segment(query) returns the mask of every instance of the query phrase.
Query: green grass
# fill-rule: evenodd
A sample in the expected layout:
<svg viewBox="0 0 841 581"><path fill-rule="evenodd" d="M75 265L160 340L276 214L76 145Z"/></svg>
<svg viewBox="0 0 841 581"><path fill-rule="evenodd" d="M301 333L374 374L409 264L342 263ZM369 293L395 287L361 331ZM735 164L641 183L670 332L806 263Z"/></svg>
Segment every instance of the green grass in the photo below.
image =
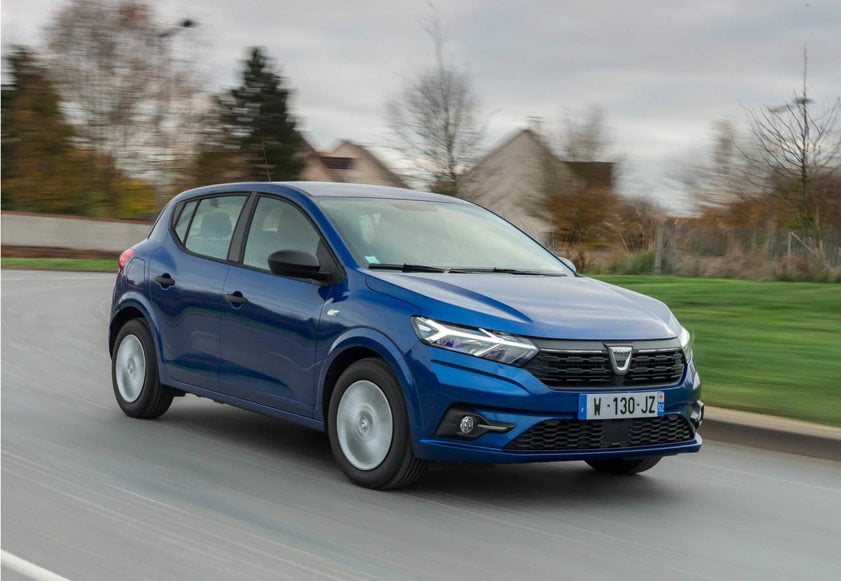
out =
<svg viewBox="0 0 841 581"><path fill-rule="evenodd" d="M117 272L117 259L83 259L61 258L11 258L3 257L0 261L1 268L51 270L87 271L106 272Z"/></svg>
<svg viewBox="0 0 841 581"><path fill-rule="evenodd" d="M841 287L832 284L777 282L637 276L605 276L596 278L663 300L694 336L696 361L703 383L703 401L712 405L841 426Z"/></svg>

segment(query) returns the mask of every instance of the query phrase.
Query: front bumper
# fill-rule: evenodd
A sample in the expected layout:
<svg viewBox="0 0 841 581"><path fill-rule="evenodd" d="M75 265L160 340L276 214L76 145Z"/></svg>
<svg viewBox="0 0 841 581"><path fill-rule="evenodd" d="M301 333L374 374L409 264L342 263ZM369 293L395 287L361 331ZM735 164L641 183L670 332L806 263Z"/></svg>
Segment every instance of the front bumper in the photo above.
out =
<svg viewBox="0 0 841 581"><path fill-rule="evenodd" d="M665 412L663 417L588 421L578 420L578 398L581 393L618 393L637 390L620 389L600 390L550 389L525 370L439 349L425 348L415 359L415 380L421 407L413 431L413 445L416 456L429 460L491 463L515 463L624 457L664 456L699 451L703 438L696 432L703 418L703 405L700 401L700 381L691 361L678 384L670 387L638 388L640 392L653 389L665 392ZM466 436L458 432L459 419L469 414L478 429ZM421 356L430 356L428 361L419 360Z"/></svg>

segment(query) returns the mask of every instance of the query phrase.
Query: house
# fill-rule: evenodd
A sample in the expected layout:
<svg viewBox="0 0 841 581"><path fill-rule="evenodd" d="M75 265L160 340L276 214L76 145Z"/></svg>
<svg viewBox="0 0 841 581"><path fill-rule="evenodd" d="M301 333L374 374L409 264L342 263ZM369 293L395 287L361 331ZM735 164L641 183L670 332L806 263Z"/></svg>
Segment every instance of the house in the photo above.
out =
<svg viewBox="0 0 841 581"><path fill-rule="evenodd" d="M585 193L596 188L613 188L613 162L570 162L559 159L536 130L526 128L517 131L479 161L465 176L465 184L460 195L498 213L543 243L550 242L554 226L550 211L552 197L560 192L573 190Z"/></svg>
<svg viewBox="0 0 841 581"><path fill-rule="evenodd" d="M363 146L348 140L341 141L338 145L328 152L319 152L304 139L304 153L306 164L301 174L301 180L355 183L361 183L397 187L407 187L406 183L369 150Z"/></svg>
<svg viewBox="0 0 841 581"><path fill-rule="evenodd" d="M302 137L302 145L300 153L304 158L305 164L300 174L299 179L303 181L334 182L342 181L339 175L335 173L327 165L322 158L320 153L313 147L307 139Z"/></svg>

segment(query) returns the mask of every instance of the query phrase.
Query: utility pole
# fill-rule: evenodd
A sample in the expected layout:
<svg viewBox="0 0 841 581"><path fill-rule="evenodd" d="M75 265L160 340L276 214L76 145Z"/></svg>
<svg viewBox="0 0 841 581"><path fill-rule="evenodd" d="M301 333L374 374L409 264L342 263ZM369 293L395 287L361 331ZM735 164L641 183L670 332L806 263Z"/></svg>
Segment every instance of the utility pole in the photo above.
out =
<svg viewBox="0 0 841 581"><path fill-rule="evenodd" d="M801 190L801 211L804 218L808 215L810 210L809 205L808 179L809 175L808 154L809 156L809 125L808 104L813 101L807 97L807 45L804 44L803 59L803 83L802 96L796 100L802 116L803 130L802 135L800 156L801 168L800 166Z"/></svg>

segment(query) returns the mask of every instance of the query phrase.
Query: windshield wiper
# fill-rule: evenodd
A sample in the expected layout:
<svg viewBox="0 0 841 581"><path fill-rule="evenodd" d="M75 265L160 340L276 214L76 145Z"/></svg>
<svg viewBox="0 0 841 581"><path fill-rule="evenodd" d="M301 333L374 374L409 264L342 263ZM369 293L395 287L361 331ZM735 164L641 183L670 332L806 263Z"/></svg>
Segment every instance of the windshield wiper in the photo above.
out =
<svg viewBox="0 0 841 581"><path fill-rule="evenodd" d="M444 273L448 272L448 269L425 265L409 264L403 263L405 264L370 264L369 269L397 270L403 272L419 272L440 273Z"/></svg>
<svg viewBox="0 0 841 581"><path fill-rule="evenodd" d="M562 277L567 276L563 273L535 270L530 270L506 268L491 267L493 268L453 268L448 271L452 273L462 273L466 274L481 273L499 273L517 275L530 275L553 276L558 276Z"/></svg>
<svg viewBox="0 0 841 581"><path fill-rule="evenodd" d="M528 275L551 276L564 277L568 275L558 272L492 267L488 268L484 267L445 268L426 265L412 264L384 264L378 263L369 265L369 269L394 270L404 272L452 273L456 274L497 273L517 275Z"/></svg>

